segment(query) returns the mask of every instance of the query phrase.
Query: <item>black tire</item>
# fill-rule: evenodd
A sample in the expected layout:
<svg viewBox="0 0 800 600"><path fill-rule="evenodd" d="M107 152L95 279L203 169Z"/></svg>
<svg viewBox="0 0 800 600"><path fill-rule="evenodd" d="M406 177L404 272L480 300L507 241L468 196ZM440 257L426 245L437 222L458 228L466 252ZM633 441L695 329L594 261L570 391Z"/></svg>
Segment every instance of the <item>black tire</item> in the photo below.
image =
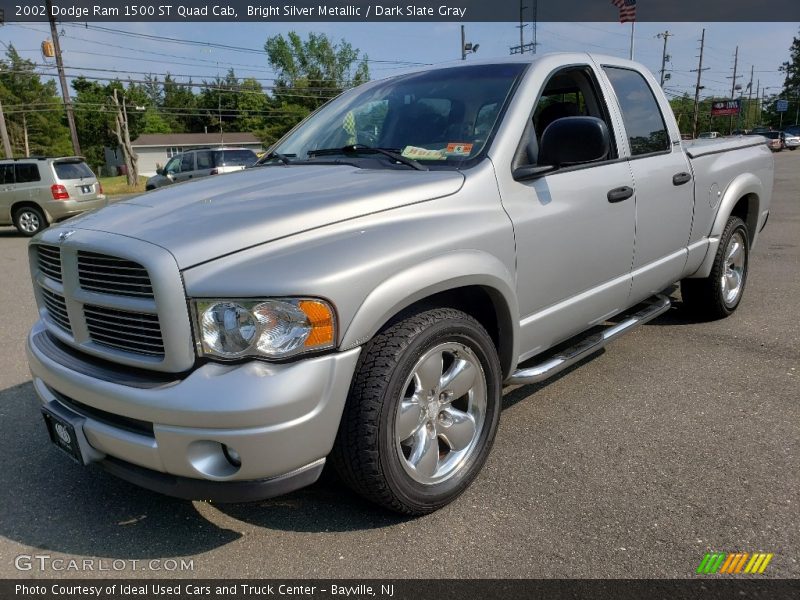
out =
<svg viewBox="0 0 800 600"><path fill-rule="evenodd" d="M15 210L13 216L14 225L21 234L28 237L32 237L47 227L48 225L47 221L42 210L35 206L28 205Z"/></svg>
<svg viewBox="0 0 800 600"><path fill-rule="evenodd" d="M684 307L696 316L703 319L713 320L727 317L738 308L744 293L749 265L749 235L745 224L739 217L731 216L728 221L721 237L720 242L709 277L702 279L684 279L681 283L681 293ZM728 265L727 256L731 248L731 242L735 235L737 240L743 240L743 265L741 273L741 281L738 293L732 300L726 299L726 291L723 284L723 278Z"/></svg>
<svg viewBox="0 0 800 600"><path fill-rule="evenodd" d="M148 186L147 185L145 191L152 191L156 189L156 187L152 185Z"/></svg>
<svg viewBox="0 0 800 600"><path fill-rule="evenodd" d="M439 308L418 313L394 323L374 337L362 350L330 460L341 479L358 494L390 510L409 515L420 515L432 512L451 502L464 491L477 475L491 450L500 417L502 375L496 349L488 333L475 319L460 311L448 308ZM402 463L400 441L395 437L399 406L408 391L404 389L422 357L452 343L474 362L479 361L483 378L472 390L485 388L485 410L481 426L475 426L472 448L448 478L440 482L425 484L414 480ZM436 449L437 465L443 451ZM476 398L474 391L461 398ZM441 446L440 437L431 437L435 442ZM431 412L421 411L420 420ZM442 373L449 373L445 365Z"/></svg>

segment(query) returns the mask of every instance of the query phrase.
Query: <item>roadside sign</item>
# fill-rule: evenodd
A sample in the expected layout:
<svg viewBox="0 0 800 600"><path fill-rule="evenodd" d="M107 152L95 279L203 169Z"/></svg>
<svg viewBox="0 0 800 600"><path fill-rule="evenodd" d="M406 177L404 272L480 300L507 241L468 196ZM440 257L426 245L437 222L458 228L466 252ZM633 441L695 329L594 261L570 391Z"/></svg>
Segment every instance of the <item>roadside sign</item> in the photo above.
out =
<svg viewBox="0 0 800 600"><path fill-rule="evenodd" d="M712 103L711 113L712 117L721 116L730 116L739 114L740 106L739 101L737 98L736 100L716 101Z"/></svg>
<svg viewBox="0 0 800 600"><path fill-rule="evenodd" d="M776 111L779 112L784 112L788 111L789 103L789 101L784 99L780 99L776 101Z"/></svg>

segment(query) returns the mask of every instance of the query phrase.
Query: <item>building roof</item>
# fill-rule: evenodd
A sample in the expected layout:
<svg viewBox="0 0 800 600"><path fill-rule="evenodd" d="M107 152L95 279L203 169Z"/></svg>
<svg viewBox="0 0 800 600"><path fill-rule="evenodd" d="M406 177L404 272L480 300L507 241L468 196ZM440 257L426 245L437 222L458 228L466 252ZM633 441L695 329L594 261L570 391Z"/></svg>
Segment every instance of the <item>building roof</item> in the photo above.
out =
<svg viewBox="0 0 800 600"><path fill-rule="evenodd" d="M223 143L227 146L247 144L261 144L260 140L250 132L226 132L222 135L217 131L214 133L185 133L163 134L142 134L130 144L135 147L157 147L214 146Z"/></svg>

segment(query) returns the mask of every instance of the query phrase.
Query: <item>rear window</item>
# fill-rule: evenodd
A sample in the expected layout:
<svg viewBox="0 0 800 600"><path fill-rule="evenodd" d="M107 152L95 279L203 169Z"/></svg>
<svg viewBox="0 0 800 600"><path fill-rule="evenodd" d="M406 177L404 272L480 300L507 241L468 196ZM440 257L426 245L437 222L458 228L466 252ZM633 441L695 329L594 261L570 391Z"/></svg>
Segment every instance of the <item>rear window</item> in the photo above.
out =
<svg viewBox="0 0 800 600"><path fill-rule="evenodd" d="M58 178L64 180L69 180L87 178L94 178L94 175L89 166L84 162L55 162L53 165Z"/></svg>
<svg viewBox="0 0 800 600"><path fill-rule="evenodd" d="M216 166L249 166L256 162L257 156L252 150L226 150L215 152L215 158Z"/></svg>
<svg viewBox="0 0 800 600"><path fill-rule="evenodd" d="M40 181L41 179L37 164L26 163L19 164L15 164L15 178L17 184L21 183L36 182Z"/></svg>

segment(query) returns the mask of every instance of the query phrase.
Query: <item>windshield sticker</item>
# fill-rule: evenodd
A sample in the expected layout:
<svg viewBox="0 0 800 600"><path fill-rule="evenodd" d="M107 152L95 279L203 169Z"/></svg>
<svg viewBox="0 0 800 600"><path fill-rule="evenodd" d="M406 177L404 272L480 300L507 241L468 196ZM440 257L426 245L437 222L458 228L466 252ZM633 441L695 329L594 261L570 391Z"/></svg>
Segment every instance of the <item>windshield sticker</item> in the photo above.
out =
<svg viewBox="0 0 800 600"><path fill-rule="evenodd" d="M402 152L402 156L416 160L446 160L446 156L443 150L433 150L412 146L406 146Z"/></svg>
<svg viewBox="0 0 800 600"><path fill-rule="evenodd" d="M446 150L446 154L450 155L463 156L468 156L471 154L473 147L473 143L448 143Z"/></svg>

